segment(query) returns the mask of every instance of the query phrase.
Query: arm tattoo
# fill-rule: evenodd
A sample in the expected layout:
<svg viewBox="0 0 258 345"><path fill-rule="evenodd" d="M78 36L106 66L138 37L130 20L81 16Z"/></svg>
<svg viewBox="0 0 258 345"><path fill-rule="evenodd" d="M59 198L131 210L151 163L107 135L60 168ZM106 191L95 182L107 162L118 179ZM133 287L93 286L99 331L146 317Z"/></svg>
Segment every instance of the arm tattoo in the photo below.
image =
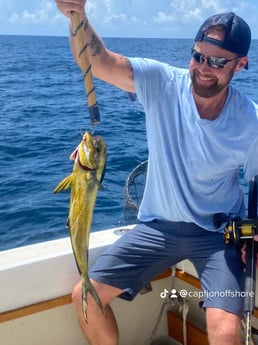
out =
<svg viewBox="0 0 258 345"><path fill-rule="evenodd" d="M92 56L100 55L103 48L103 44L102 42L94 32L92 33L91 42L87 43L87 47L89 47L92 51ZM87 17L86 20L84 23L84 27L83 27L85 32L87 31L89 27L89 23Z"/></svg>
<svg viewBox="0 0 258 345"><path fill-rule="evenodd" d="M90 43L89 44L90 47L92 51L92 56L101 55L102 49L103 51L103 44L102 42L94 32L92 35L92 39Z"/></svg>
<svg viewBox="0 0 258 345"><path fill-rule="evenodd" d="M129 70L129 77L132 81L133 79L133 69L130 61L127 57L121 56L121 59L124 60L124 61L127 66Z"/></svg>
<svg viewBox="0 0 258 345"><path fill-rule="evenodd" d="M87 30L89 26L87 17L84 24L84 30L86 33L86 29Z"/></svg>

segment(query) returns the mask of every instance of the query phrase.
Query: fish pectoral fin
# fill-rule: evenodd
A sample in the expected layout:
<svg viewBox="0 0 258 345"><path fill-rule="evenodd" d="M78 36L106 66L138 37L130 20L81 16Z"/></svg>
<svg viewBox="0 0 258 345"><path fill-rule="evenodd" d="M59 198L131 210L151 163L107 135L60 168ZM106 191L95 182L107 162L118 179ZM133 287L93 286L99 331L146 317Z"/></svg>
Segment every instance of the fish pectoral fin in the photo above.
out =
<svg viewBox="0 0 258 345"><path fill-rule="evenodd" d="M70 229L70 220L69 216L68 216L66 224L69 229Z"/></svg>
<svg viewBox="0 0 258 345"><path fill-rule="evenodd" d="M67 188L71 187L72 179L73 179L73 175L72 174L68 176L61 181L54 190L54 193L57 193L64 190L69 189Z"/></svg>
<svg viewBox="0 0 258 345"><path fill-rule="evenodd" d="M103 190L105 190L105 187L100 183L103 181L99 181L94 175L93 179L94 185L95 183L98 187L98 189Z"/></svg>
<svg viewBox="0 0 258 345"><path fill-rule="evenodd" d="M106 163L105 163L102 173L100 180L100 182L101 184L103 180L105 175L106 169Z"/></svg>
<svg viewBox="0 0 258 345"><path fill-rule="evenodd" d="M98 189L102 191L106 189L105 188L97 179L96 182L96 183L98 187Z"/></svg>
<svg viewBox="0 0 258 345"><path fill-rule="evenodd" d="M104 188L103 184L99 183L98 186L99 190L103 191L104 189L105 191L105 186Z"/></svg>

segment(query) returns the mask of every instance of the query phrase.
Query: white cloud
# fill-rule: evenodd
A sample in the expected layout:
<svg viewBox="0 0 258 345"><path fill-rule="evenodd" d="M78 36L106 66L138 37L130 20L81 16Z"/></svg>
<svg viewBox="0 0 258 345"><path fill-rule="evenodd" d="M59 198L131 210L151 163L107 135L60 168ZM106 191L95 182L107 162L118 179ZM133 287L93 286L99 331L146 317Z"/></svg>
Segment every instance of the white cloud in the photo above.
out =
<svg viewBox="0 0 258 345"><path fill-rule="evenodd" d="M53 35L67 33L67 20L56 8L54 1L50 1L36 0L32 1L26 0L21 1L15 0L0 0L0 34L12 34L35 35L47 35L45 34Z"/></svg>
<svg viewBox="0 0 258 345"><path fill-rule="evenodd" d="M169 15L163 12L158 12L157 15L154 20L156 21L154 22L160 23L171 22L174 18L174 16Z"/></svg>
<svg viewBox="0 0 258 345"><path fill-rule="evenodd" d="M153 19L153 22L160 26L163 26L163 31L170 31L173 36L173 27L175 35L180 35L180 32L188 32L187 37L192 37L192 34L206 18L216 13L220 13L230 11L236 12L236 13L244 18L247 16L246 20L252 24L248 19L250 16L250 8L252 7L257 9L257 5L254 0L245 1L229 0L171 0L166 9L157 11Z"/></svg>
<svg viewBox="0 0 258 345"><path fill-rule="evenodd" d="M19 13L15 12L11 15L10 20L11 23L28 24L43 24L43 23L47 24L55 19L61 18L61 14L56 14L55 8L52 2L41 2L39 6L35 11L29 10L24 10Z"/></svg>
<svg viewBox="0 0 258 345"><path fill-rule="evenodd" d="M195 29L209 16L213 14L232 10L241 15L250 8L250 3L256 0L241 1L235 0L143 0L128 0L124 1L118 0L88 0L87 5L87 12L95 27L99 28L108 34L110 29L118 28L116 33L130 29L132 33L136 31L143 34L143 30L148 30L148 33L152 32L153 35L160 33L165 33L173 36L173 26L175 27L174 32L177 37L180 33L184 36L187 29L189 38L192 34L191 28Z"/></svg>
<svg viewBox="0 0 258 345"><path fill-rule="evenodd" d="M257 0L248 0L244 1L232 0L87 0L87 12L90 19L96 29L101 36L142 36L159 37L164 35L164 37L192 37L193 33L206 18L212 14L231 10L240 15L256 28L258 24L258 7ZM54 0L0 0L0 34L9 32L13 33L34 34L67 34L68 21L56 8ZM258 36L257 30L255 36Z"/></svg>

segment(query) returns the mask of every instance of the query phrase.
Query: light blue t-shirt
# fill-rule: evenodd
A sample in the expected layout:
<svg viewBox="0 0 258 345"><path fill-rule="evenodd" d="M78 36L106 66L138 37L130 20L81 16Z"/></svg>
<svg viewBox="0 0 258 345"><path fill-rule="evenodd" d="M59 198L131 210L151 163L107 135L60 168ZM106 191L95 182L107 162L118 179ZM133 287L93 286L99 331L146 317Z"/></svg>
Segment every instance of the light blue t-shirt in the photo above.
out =
<svg viewBox="0 0 258 345"><path fill-rule="evenodd" d="M258 174L258 106L253 102L230 85L227 99L219 117L212 121L200 118L191 90L191 81L188 70L176 68L150 59L131 58L134 75L134 84L138 99L143 106L146 116L146 123L149 158L146 186L138 216L140 221L149 221L155 219L162 219L172 221L193 222L200 226L212 231L219 231L223 229L214 229L213 218L215 214L221 213L244 216L244 203L243 192L239 185L238 174L239 167L243 166L245 178L248 182L253 176Z"/></svg>

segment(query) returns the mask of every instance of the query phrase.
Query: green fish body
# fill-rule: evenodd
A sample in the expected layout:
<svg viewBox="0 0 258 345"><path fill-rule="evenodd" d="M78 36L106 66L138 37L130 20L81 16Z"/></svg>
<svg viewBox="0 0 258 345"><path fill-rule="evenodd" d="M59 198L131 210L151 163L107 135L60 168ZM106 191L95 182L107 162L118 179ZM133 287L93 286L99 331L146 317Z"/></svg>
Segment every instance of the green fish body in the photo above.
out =
<svg viewBox="0 0 258 345"><path fill-rule="evenodd" d="M73 172L59 183L53 192L56 193L71 188L69 214L67 223L69 228L72 246L75 259L82 281L82 303L85 320L87 320L87 293L90 293L103 312L104 311L102 303L96 291L90 281L88 274L88 259L89 237L92 221L94 207L98 190L104 177L106 162L106 145L103 139L99 136L93 137L90 133L86 132L83 137L82 141L71 155L70 159L74 160Z"/></svg>

